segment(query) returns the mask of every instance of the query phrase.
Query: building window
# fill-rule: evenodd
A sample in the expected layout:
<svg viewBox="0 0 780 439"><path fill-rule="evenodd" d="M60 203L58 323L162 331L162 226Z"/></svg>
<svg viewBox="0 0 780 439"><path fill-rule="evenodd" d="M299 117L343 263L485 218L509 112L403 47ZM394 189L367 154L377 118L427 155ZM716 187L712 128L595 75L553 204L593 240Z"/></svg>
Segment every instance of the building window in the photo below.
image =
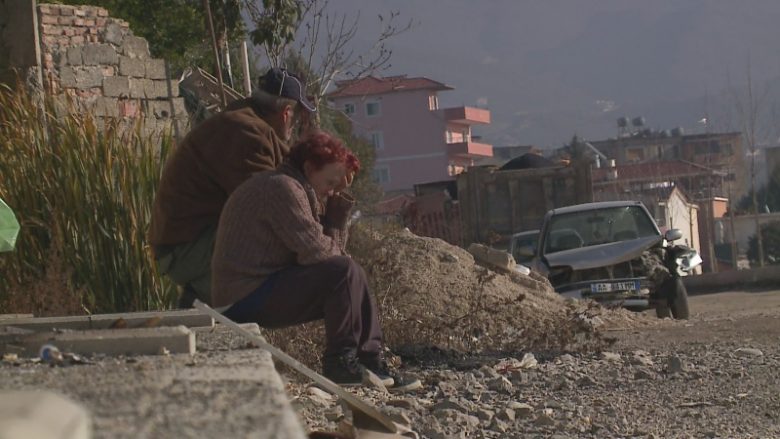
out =
<svg viewBox="0 0 780 439"><path fill-rule="evenodd" d="M367 116L377 116L381 115L381 109L380 102L378 101L372 101L370 102L366 102L365 107Z"/></svg>
<svg viewBox="0 0 780 439"><path fill-rule="evenodd" d="M371 142L376 150L380 150L384 149L383 133L380 131L375 131L370 133L370 136Z"/></svg>
<svg viewBox="0 0 780 439"><path fill-rule="evenodd" d="M448 130L446 130L446 143L451 144L449 143L453 143L453 135L452 131Z"/></svg>
<svg viewBox="0 0 780 439"><path fill-rule="evenodd" d="M429 96L429 109L432 110L438 110L439 106L437 95L433 94Z"/></svg>
<svg viewBox="0 0 780 439"><path fill-rule="evenodd" d="M343 109L344 113L349 116L349 115L353 115L355 112L355 105L352 103L345 103Z"/></svg>
<svg viewBox="0 0 780 439"><path fill-rule="evenodd" d="M372 177L375 182L379 184L390 183L390 177L388 168L384 167L375 167L372 173Z"/></svg>

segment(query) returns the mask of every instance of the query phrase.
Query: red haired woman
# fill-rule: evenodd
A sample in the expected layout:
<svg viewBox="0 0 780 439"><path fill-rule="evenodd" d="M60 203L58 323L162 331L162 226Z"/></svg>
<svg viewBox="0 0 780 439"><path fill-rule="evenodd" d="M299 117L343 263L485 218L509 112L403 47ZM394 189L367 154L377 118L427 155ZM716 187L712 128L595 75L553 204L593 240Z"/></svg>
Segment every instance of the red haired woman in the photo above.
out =
<svg viewBox="0 0 780 439"><path fill-rule="evenodd" d="M212 303L228 317L239 322L255 322L264 327L277 328L324 319L326 334L326 347L322 362L324 375L335 382L346 385L361 384L363 368L371 370L391 386L402 387L419 384L390 373L382 354L382 336L375 303L369 292L365 272L345 251L348 221L354 202L344 191L360 167L359 161L338 139L324 132L316 132L293 146L286 161L278 170L255 174L230 196L220 218L212 267Z"/></svg>

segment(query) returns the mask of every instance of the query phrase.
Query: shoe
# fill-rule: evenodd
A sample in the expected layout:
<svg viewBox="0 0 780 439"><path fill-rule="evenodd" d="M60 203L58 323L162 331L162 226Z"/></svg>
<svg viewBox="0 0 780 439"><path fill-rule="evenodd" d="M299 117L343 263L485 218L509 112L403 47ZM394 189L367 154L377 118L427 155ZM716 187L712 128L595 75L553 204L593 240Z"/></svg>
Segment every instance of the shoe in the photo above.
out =
<svg viewBox="0 0 780 439"><path fill-rule="evenodd" d="M322 359L322 374L333 382L342 386L358 386L362 384L363 380L363 371L364 367L357 360L356 352L353 350L338 354L331 354L325 355Z"/></svg>
<svg viewBox="0 0 780 439"><path fill-rule="evenodd" d="M414 377L406 375L402 375L389 369L387 362L382 353L371 355L361 356L360 363L369 370L379 377L390 391L397 392L416 390L422 387L421 381Z"/></svg>
<svg viewBox="0 0 780 439"><path fill-rule="evenodd" d="M197 297L197 292L190 286L192 285L186 284L181 290L181 294L178 301L178 308L183 309L189 309L193 307L194 302Z"/></svg>

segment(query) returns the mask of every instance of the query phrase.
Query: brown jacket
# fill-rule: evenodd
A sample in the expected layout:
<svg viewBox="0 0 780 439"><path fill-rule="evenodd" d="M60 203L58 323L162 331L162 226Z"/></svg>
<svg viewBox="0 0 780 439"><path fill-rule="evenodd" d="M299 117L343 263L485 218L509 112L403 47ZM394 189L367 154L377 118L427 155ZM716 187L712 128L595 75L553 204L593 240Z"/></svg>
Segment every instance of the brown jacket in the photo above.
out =
<svg viewBox="0 0 780 439"><path fill-rule="evenodd" d="M217 223L222 209L230 194L254 173L277 168L289 151L289 147L262 118L252 99L248 98L233 103L223 112L208 119L190 131L166 163L154 203L149 234L150 243L154 246L162 246L182 244L195 240L202 231Z"/></svg>
<svg viewBox="0 0 780 439"><path fill-rule="evenodd" d="M320 207L313 189L298 170L285 163L278 171L256 174L239 187L231 196L225 207L219 223L212 265L212 305L218 307L234 304L262 285L266 278L273 273L292 265L309 265L321 262L333 256L343 255L347 237L347 219L353 203L342 198L329 200L326 214L321 218Z"/></svg>

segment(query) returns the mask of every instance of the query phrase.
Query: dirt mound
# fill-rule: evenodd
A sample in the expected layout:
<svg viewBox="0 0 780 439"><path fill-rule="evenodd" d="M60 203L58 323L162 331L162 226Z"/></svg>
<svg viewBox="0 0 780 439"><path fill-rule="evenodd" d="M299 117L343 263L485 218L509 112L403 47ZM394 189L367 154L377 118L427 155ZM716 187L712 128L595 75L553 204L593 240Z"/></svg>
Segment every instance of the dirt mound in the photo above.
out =
<svg viewBox="0 0 780 439"><path fill-rule="evenodd" d="M567 301L555 293L547 280L535 274L527 276L518 273L502 274L477 264L467 251L438 239L417 236L406 230L384 234L368 229L353 228L351 254L365 269L378 302L387 344L392 347L408 345L430 344L453 349L473 351L493 350L548 349L571 349L604 344L601 328L631 325L637 318L623 310L609 310L593 304Z"/></svg>

